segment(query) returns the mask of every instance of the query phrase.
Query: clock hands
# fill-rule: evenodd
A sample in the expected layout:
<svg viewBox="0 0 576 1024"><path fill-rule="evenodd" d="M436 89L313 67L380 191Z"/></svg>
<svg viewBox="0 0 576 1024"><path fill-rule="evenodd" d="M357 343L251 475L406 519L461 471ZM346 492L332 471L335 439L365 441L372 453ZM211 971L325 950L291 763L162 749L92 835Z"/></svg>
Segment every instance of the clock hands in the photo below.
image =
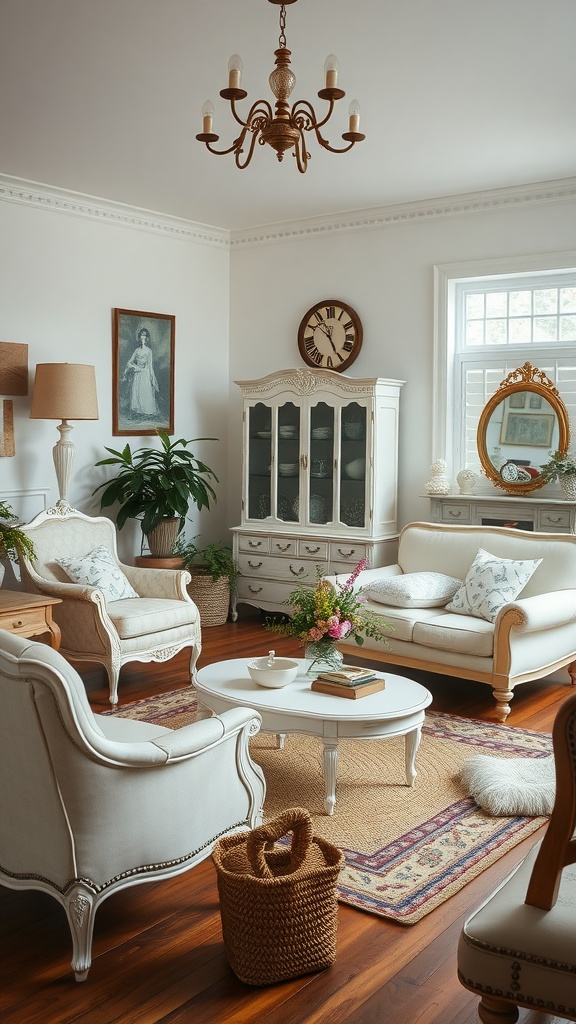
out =
<svg viewBox="0 0 576 1024"><path fill-rule="evenodd" d="M327 337L332 347L335 354L338 354L336 348L332 339L332 334L334 329L332 325L328 325L324 323L320 323L311 326L313 331L320 328Z"/></svg>

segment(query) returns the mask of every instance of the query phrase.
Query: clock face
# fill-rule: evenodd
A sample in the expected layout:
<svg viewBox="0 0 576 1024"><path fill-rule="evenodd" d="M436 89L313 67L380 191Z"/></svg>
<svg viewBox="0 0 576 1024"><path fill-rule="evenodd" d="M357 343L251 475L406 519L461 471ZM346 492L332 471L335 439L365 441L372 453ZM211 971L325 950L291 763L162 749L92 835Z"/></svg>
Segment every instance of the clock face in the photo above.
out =
<svg viewBox="0 0 576 1024"><path fill-rule="evenodd" d="M348 305L338 300L326 300L316 304L306 313L301 322L298 334L298 345L302 358L310 366L338 371L342 371L352 364L359 354L362 343L362 326L357 313Z"/></svg>
<svg viewBox="0 0 576 1024"><path fill-rule="evenodd" d="M503 480L507 482L513 482L517 481L519 475L518 468L513 462L505 463L500 472Z"/></svg>

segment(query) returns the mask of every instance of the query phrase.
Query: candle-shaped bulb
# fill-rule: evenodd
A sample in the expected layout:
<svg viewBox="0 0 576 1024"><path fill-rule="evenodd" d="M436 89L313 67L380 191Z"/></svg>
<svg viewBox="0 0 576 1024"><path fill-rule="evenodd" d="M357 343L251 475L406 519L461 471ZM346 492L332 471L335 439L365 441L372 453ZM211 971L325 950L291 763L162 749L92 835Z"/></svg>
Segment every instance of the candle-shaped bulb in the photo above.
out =
<svg viewBox="0 0 576 1024"><path fill-rule="evenodd" d="M207 100L202 107L202 117L203 125L202 130L204 134L211 134L213 125L214 108L213 103L209 100Z"/></svg>
<svg viewBox="0 0 576 1024"><path fill-rule="evenodd" d="M237 54L233 54L228 63L229 81L228 88L240 88L240 81L243 68L243 62L241 57Z"/></svg>
<svg viewBox="0 0 576 1024"><path fill-rule="evenodd" d="M349 132L354 133L359 133L360 119L360 106L357 100L352 100L349 106Z"/></svg>
<svg viewBox="0 0 576 1024"><path fill-rule="evenodd" d="M324 67L325 75L326 88L337 88L338 68L338 59L334 54L330 54L326 59Z"/></svg>

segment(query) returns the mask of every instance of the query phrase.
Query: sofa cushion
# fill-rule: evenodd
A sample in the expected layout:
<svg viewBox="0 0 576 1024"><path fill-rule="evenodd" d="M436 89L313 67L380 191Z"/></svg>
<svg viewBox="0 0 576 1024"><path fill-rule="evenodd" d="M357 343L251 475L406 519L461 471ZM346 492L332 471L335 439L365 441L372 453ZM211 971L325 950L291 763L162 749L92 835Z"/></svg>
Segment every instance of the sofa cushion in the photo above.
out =
<svg viewBox="0 0 576 1024"><path fill-rule="evenodd" d="M518 597L543 559L526 560L502 559L480 548L477 553L462 585L447 606L447 610L460 614L476 616L494 622L501 608Z"/></svg>
<svg viewBox="0 0 576 1024"><path fill-rule="evenodd" d="M134 590L123 572L118 565L111 551L102 544L83 556L67 558L61 557L55 559L56 563L61 566L65 573L73 582L96 587L102 591L107 601L114 601L129 598L139 598L138 593Z"/></svg>
<svg viewBox="0 0 576 1024"><path fill-rule="evenodd" d="M436 620L445 614L443 609L401 609L397 607L380 605L374 602L367 601L363 609L372 614L376 621L381 620L391 627L391 633L384 632L385 636L391 640L413 641L413 633L415 624L422 621Z"/></svg>
<svg viewBox="0 0 576 1024"><path fill-rule="evenodd" d="M385 578L371 582L361 591L367 598L381 604L406 608L419 608L440 607L446 604L455 594L462 585L462 580L437 572L415 572Z"/></svg>
<svg viewBox="0 0 576 1024"><path fill-rule="evenodd" d="M484 657L493 657L494 625L484 620L472 617L466 619L462 616L444 611L432 620L415 622L413 632L413 641L419 644L456 653Z"/></svg>
<svg viewBox="0 0 576 1024"><path fill-rule="evenodd" d="M172 599L139 598L137 602L132 599L118 600L108 604L107 610L121 639L145 636L168 631L174 628L195 623L198 616L196 605L191 602Z"/></svg>

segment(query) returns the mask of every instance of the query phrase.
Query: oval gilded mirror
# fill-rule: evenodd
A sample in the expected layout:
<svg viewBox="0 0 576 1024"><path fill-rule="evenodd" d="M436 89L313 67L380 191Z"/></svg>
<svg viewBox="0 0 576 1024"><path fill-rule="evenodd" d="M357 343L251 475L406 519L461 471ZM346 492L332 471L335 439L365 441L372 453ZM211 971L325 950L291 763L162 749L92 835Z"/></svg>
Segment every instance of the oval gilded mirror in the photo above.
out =
<svg viewBox="0 0 576 1024"><path fill-rule="evenodd" d="M480 461L487 477L497 486L512 494L527 493L542 486L546 483L540 468L549 461L551 451L567 451L570 443L570 431L567 411L556 387L546 374L527 362L508 375L487 403L480 418L477 434L477 444Z"/></svg>

